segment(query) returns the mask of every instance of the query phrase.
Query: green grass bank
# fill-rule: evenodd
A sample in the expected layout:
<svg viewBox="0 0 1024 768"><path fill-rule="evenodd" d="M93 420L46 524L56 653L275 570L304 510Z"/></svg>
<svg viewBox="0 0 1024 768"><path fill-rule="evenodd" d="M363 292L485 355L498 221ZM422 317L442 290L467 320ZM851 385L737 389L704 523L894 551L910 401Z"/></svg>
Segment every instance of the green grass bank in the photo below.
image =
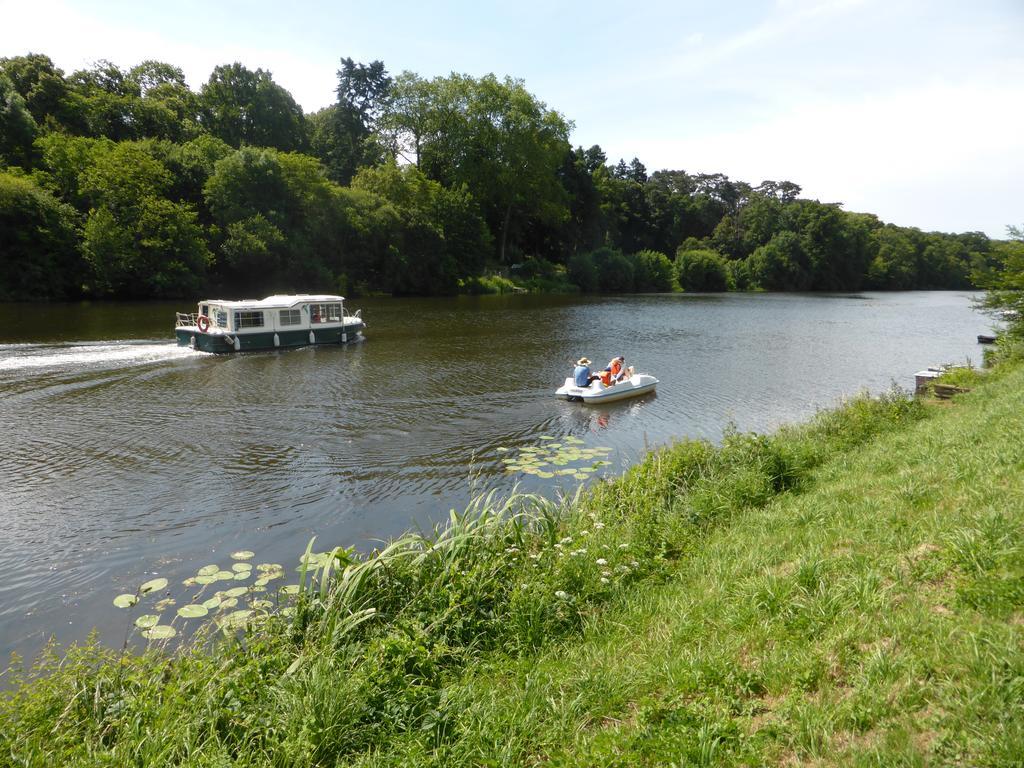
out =
<svg viewBox="0 0 1024 768"><path fill-rule="evenodd" d="M309 558L296 588L244 597L262 605L176 649L124 655L94 645L42 657L32 668L7 671L11 693L0 699L0 764L145 766L528 765L1020 765L1024 737L1024 366L1005 364L950 403L925 403L899 396L854 399L802 426L765 436L730 434L719 447L691 440L654 453L626 474L561 505L534 498L484 499L432 536L406 535L373 557L358 559L340 551Z"/></svg>

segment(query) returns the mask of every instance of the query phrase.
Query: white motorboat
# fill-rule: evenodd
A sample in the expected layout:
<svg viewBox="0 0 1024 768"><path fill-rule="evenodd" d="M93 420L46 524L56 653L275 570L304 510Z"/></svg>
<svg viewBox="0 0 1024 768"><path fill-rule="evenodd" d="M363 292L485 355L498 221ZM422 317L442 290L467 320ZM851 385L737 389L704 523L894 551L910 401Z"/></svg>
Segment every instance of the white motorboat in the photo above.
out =
<svg viewBox="0 0 1024 768"><path fill-rule="evenodd" d="M648 374L638 373L622 381L606 387L598 380L594 380L588 387L583 388L576 386L573 377L566 378L564 385L555 391L556 397L567 400L588 403L605 403L638 396L653 392L659 382L656 378Z"/></svg>

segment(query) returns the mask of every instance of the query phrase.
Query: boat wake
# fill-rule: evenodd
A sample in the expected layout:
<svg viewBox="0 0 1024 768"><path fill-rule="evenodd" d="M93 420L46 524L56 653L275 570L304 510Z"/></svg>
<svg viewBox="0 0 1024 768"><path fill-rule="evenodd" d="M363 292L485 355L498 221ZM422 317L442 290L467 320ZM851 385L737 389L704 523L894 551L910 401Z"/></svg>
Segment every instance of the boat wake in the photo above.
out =
<svg viewBox="0 0 1024 768"><path fill-rule="evenodd" d="M143 341L89 342L58 344L18 344L0 345L0 371L16 371L45 369L64 370L76 370L133 366L193 357L204 354L171 342Z"/></svg>

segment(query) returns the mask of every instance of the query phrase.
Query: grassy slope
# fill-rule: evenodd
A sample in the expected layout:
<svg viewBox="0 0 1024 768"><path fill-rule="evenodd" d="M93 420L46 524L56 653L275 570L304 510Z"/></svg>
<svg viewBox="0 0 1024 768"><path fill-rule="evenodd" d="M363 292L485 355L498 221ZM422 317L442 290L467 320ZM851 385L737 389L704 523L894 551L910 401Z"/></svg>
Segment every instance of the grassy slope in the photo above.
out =
<svg viewBox="0 0 1024 768"><path fill-rule="evenodd" d="M426 750L423 738L409 734L360 762L367 765L404 763L598 765L784 764L859 765L1021 765L1024 744L1024 369L1017 369L960 400L937 416L881 438L862 450L841 455L818 469L802 494L785 494L764 508L748 510L714 532L692 556L683 559L669 583L641 592L593 622L583 637L522 660L499 660L470 672L445 692L451 732L443 752Z"/></svg>

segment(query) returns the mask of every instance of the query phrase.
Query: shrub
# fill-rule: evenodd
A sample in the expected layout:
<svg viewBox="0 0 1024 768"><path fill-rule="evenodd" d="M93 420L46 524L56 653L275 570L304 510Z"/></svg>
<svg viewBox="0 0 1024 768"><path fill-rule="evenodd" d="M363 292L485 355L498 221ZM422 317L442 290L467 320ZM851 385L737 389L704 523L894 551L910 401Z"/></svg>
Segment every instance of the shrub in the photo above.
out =
<svg viewBox="0 0 1024 768"><path fill-rule="evenodd" d="M731 289L730 273L726 259L716 251L709 249L679 250L676 257L676 270L679 282L683 290L698 292L725 291Z"/></svg>

